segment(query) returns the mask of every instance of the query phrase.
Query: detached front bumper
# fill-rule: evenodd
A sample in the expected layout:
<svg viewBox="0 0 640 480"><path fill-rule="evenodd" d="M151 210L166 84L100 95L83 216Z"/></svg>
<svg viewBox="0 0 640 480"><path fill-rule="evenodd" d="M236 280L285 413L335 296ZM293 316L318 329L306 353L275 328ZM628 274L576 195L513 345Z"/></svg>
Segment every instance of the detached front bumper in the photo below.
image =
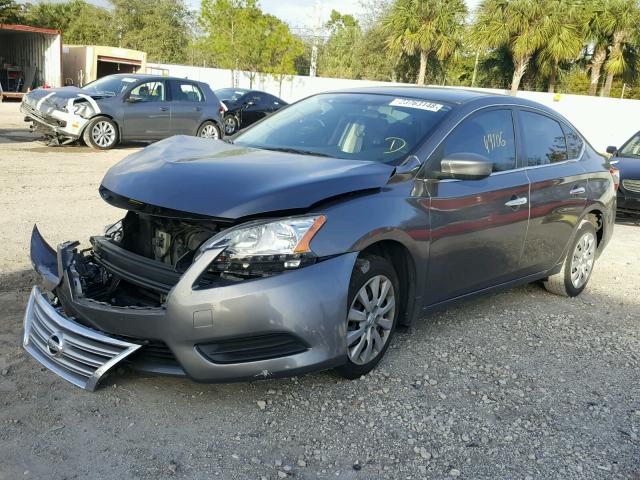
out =
<svg viewBox="0 0 640 480"><path fill-rule="evenodd" d="M20 111L34 123L34 127L46 134L74 139L79 139L83 131L89 120L72 113L65 112L51 108L41 110L37 107L33 107L23 101L20 106Z"/></svg>
<svg viewBox="0 0 640 480"><path fill-rule="evenodd" d="M139 347L109 364L102 373L126 358L135 368L156 373L182 374L201 382L224 382L296 375L341 365L346 360L346 318L348 287L357 253L348 253L319 262L314 265L272 276L219 287L196 289L194 285L202 272L221 251L206 251L179 279L169 292L163 306L157 308L117 307L85 297L70 253L77 244L62 244L55 254L34 228L31 247L34 266L54 293L62 308L56 310L49 304L47 311L55 311L69 324L95 332L105 338ZM51 364L46 349L38 355L27 349L36 359L55 372L60 374ZM34 317L34 309L28 309L25 318L25 336ZM165 345L164 357L144 354L146 350L158 354L158 345ZM47 301L34 290L36 298L33 303L41 304ZM173 366L166 356L176 361Z"/></svg>

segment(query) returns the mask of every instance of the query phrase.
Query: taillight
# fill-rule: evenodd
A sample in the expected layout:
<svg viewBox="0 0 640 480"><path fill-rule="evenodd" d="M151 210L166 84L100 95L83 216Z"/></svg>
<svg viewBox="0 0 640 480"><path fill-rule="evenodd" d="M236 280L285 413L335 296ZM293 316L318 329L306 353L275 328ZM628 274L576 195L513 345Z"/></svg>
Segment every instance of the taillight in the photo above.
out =
<svg viewBox="0 0 640 480"><path fill-rule="evenodd" d="M609 170L613 179L614 185L614 189L617 190L619 186L620 182L620 172L618 168L611 166L610 165Z"/></svg>
<svg viewBox="0 0 640 480"><path fill-rule="evenodd" d="M220 104L219 112L222 114L223 114L228 111L228 109L226 105L221 101Z"/></svg>

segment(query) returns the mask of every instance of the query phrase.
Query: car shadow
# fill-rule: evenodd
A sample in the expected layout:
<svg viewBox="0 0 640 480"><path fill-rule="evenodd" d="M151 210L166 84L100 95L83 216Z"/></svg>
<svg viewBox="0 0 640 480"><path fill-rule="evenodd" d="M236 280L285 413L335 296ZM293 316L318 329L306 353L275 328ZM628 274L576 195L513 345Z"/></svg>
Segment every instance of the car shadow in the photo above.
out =
<svg viewBox="0 0 640 480"><path fill-rule="evenodd" d="M636 226L640 226L640 213L638 216L626 215L618 215L617 214L615 223L621 225Z"/></svg>
<svg viewBox="0 0 640 480"><path fill-rule="evenodd" d="M33 133L27 129L13 128L0 128L0 144L7 143L27 143L31 142L36 141L42 137L40 135Z"/></svg>

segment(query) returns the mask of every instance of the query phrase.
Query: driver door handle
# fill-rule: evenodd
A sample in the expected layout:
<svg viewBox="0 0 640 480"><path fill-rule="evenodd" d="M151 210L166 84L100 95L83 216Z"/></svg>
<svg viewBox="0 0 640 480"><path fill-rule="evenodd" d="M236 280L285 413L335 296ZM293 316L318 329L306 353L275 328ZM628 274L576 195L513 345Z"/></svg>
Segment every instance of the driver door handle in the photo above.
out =
<svg viewBox="0 0 640 480"><path fill-rule="evenodd" d="M525 197L515 197L505 203L505 206L512 207L516 207L527 204L528 202L527 198Z"/></svg>
<svg viewBox="0 0 640 480"><path fill-rule="evenodd" d="M169 110L169 108L167 107L160 107L160 111L163 111L164 112Z"/></svg>

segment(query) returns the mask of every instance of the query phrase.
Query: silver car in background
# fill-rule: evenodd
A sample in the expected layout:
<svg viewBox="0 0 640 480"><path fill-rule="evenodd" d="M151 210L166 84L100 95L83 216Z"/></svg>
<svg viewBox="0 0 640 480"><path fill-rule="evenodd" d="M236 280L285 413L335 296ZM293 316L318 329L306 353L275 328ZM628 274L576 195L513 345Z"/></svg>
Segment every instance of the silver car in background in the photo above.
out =
<svg viewBox="0 0 640 480"><path fill-rule="evenodd" d="M179 134L212 138L222 138L224 106L206 83L185 79L153 75L131 74L118 74L101 78L82 87L67 87L52 89L37 89L24 96L20 109L26 115L25 121L32 122L32 129L46 136L52 145L68 144L81 139L89 146L98 149L109 149L124 141L153 141Z"/></svg>

